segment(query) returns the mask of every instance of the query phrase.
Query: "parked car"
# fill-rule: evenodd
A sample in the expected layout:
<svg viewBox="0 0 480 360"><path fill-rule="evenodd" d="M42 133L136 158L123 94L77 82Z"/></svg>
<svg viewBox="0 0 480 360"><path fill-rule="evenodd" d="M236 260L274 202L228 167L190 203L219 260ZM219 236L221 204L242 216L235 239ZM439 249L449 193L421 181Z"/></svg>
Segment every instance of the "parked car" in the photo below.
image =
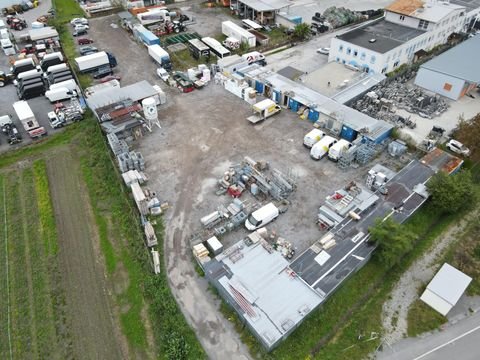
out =
<svg viewBox="0 0 480 360"><path fill-rule="evenodd" d="M87 19L85 18L75 18L70 21L71 25L75 26L78 25L88 25L89 23Z"/></svg>
<svg viewBox="0 0 480 360"><path fill-rule="evenodd" d="M98 52L98 49L96 47L92 46L84 46L79 49L80 55L82 55L82 56Z"/></svg>
<svg viewBox="0 0 480 360"><path fill-rule="evenodd" d="M109 75L107 76L106 76L102 78L101 78L100 82L103 83L113 80L121 81L121 77L117 75Z"/></svg>
<svg viewBox="0 0 480 360"><path fill-rule="evenodd" d="M89 30L89 26L88 25L78 24L74 26L74 30L76 31L83 30Z"/></svg>
<svg viewBox="0 0 480 360"><path fill-rule="evenodd" d="M170 77L168 73L164 68L160 67L161 68L157 68L156 72L157 74L163 81L168 82L169 77Z"/></svg>
<svg viewBox="0 0 480 360"><path fill-rule="evenodd" d="M328 47L323 47L325 48L321 48L317 49L317 53L328 55L329 54L330 48Z"/></svg>
<svg viewBox="0 0 480 360"><path fill-rule="evenodd" d="M92 39L86 38L79 38L77 41L79 45L86 45L90 44L94 42Z"/></svg>
<svg viewBox="0 0 480 360"><path fill-rule="evenodd" d="M470 154L470 149L469 149L464 145L460 142L456 140L452 139L446 144L446 147L451 151L465 156L469 156Z"/></svg>
<svg viewBox="0 0 480 360"><path fill-rule="evenodd" d="M108 65L98 68L98 70L93 73L93 78L96 79L100 79L113 74L113 72L110 66Z"/></svg>
<svg viewBox="0 0 480 360"><path fill-rule="evenodd" d="M76 37L81 35L85 35L87 34L87 30L86 29L82 29L80 30L76 30L73 32L73 36Z"/></svg>

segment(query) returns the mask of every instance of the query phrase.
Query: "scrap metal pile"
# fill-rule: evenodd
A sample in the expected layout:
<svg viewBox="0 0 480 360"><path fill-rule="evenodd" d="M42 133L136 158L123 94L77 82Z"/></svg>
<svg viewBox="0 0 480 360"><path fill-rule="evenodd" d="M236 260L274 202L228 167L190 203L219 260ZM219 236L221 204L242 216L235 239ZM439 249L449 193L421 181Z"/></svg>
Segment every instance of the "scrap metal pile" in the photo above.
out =
<svg viewBox="0 0 480 360"><path fill-rule="evenodd" d="M416 128L416 123L409 118L405 118L396 114L396 110L402 109L412 114L417 114L424 118L431 119L441 114L447 110L449 106L444 99L436 95L435 96L427 95L422 89L415 87L408 87L405 83L409 78L400 78L399 80L395 80L382 84L376 86L363 97L352 104L353 108L375 118L387 121L399 127L405 127Z"/></svg>
<svg viewBox="0 0 480 360"><path fill-rule="evenodd" d="M327 8L323 14L323 16L333 28L337 28L343 26L344 26L357 21L361 19L363 15L359 12L352 11L352 10L341 7L338 8L334 6Z"/></svg>
<svg viewBox="0 0 480 360"><path fill-rule="evenodd" d="M258 162L246 156L242 163L231 167L219 181L219 190L216 194L220 195L226 193L234 197L239 197L246 190L250 190L253 196L257 196L262 194L265 196L269 196L278 201L284 200L296 189L296 185L292 175L286 175L278 170L273 168L269 171L269 167L268 163L260 161Z"/></svg>

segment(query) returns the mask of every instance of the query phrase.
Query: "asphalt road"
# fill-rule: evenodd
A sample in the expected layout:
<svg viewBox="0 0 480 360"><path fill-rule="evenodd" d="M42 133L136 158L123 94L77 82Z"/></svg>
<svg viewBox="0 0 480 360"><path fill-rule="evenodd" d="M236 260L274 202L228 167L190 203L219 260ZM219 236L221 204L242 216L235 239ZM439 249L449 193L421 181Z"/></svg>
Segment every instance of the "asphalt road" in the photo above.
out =
<svg viewBox="0 0 480 360"><path fill-rule="evenodd" d="M377 360L449 360L453 359L470 360L475 360L479 359L480 350L480 311L473 315L449 327L442 331L426 337L409 338L396 343L392 348L384 344L385 350L377 354Z"/></svg>

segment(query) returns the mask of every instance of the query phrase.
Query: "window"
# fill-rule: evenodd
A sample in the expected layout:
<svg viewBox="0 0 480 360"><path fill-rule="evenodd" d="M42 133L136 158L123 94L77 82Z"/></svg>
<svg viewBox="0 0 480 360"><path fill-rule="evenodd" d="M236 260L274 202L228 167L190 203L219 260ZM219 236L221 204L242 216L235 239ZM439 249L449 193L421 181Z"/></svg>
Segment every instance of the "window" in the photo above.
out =
<svg viewBox="0 0 480 360"><path fill-rule="evenodd" d="M340 45L339 48L339 52L343 52L343 45Z"/></svg>
<svg viewBox="0 0 480 360"><path fill-rule="evenodd" d="M429 24L429 22L425 20L420 20L419 23L418 28L421 29L427 29Z"/></svg>
<svg viewBox="0 0 480 360"><path fill-rule="evenodd" d="M348 47L346 51L347 55L350 55L351 53L351 49L349 48Z"/></svg>
<svg viewBox="0 0 480 360"><path fill-rule="evenodd" d="M376 57L372 55L370 59L370 63L373 64L375 63L376 59Z"/></svg>
<svg viewBox="0 0 480 360"><path fill-rule="evenodd" d="M399 61L395 61L397 62L394 62L393 67L397 67L399 65Z"/></svg>
<svg viewBox="0 0 480 360"><path fill-rule="evenodd" d="M340 58L338 57L336 57L336 62L339 62L340 60Z"/></svg>
<svg viewBox="0 0 480 360"><path fill-rule="evenodd" d="M399 17L401 21L404 21L405 20L405 16L401 15L399 16L401 17Z"/></svg>
<svg viewBox="0 0 480 360"><path fill-rule="evenodd" d="M447 91L451 91L452 87L452 85L448 83L445 83L443 87L443 89Z"/></svg>
<svg viewBox="0 0 480 360"><path fill-rule="evenodd" d="M384 67L381 71L382 74L386 73L387 69L387 67Z"/></svg>
<svg viewBox="0 0 480 360"><path fill-rule="evenodd" d="M342 63L345 64L347 62L344 60L342 60Z"/></svg>
<svg viewBox="0 0 480 360"><path fill-rule="evenodd" d="M358 50L355 49L353 55L356 57L358 54Z"/></svg>
<svg viewBox="0 0 480 360"><path fill-rule="evenodd" d="M362 52L360 58L361 60L365 60L366 56L366 53L364 52Z"/></svg>

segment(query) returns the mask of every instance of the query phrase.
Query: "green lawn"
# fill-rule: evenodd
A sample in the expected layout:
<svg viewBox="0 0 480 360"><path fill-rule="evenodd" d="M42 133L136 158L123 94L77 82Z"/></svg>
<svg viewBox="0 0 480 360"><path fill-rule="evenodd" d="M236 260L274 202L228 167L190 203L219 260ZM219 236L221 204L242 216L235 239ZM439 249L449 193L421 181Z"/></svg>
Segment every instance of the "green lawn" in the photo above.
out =
<svg viewBox="0 0 480 360"><path fill-rule="evenodd" d="M425 332L434 330L439 328L443 324L447 322L447 319L429 306L419 299L417 299L411 306L408 313L408 328L407 333L409 337L414 337L419 335Z"/></svg>

